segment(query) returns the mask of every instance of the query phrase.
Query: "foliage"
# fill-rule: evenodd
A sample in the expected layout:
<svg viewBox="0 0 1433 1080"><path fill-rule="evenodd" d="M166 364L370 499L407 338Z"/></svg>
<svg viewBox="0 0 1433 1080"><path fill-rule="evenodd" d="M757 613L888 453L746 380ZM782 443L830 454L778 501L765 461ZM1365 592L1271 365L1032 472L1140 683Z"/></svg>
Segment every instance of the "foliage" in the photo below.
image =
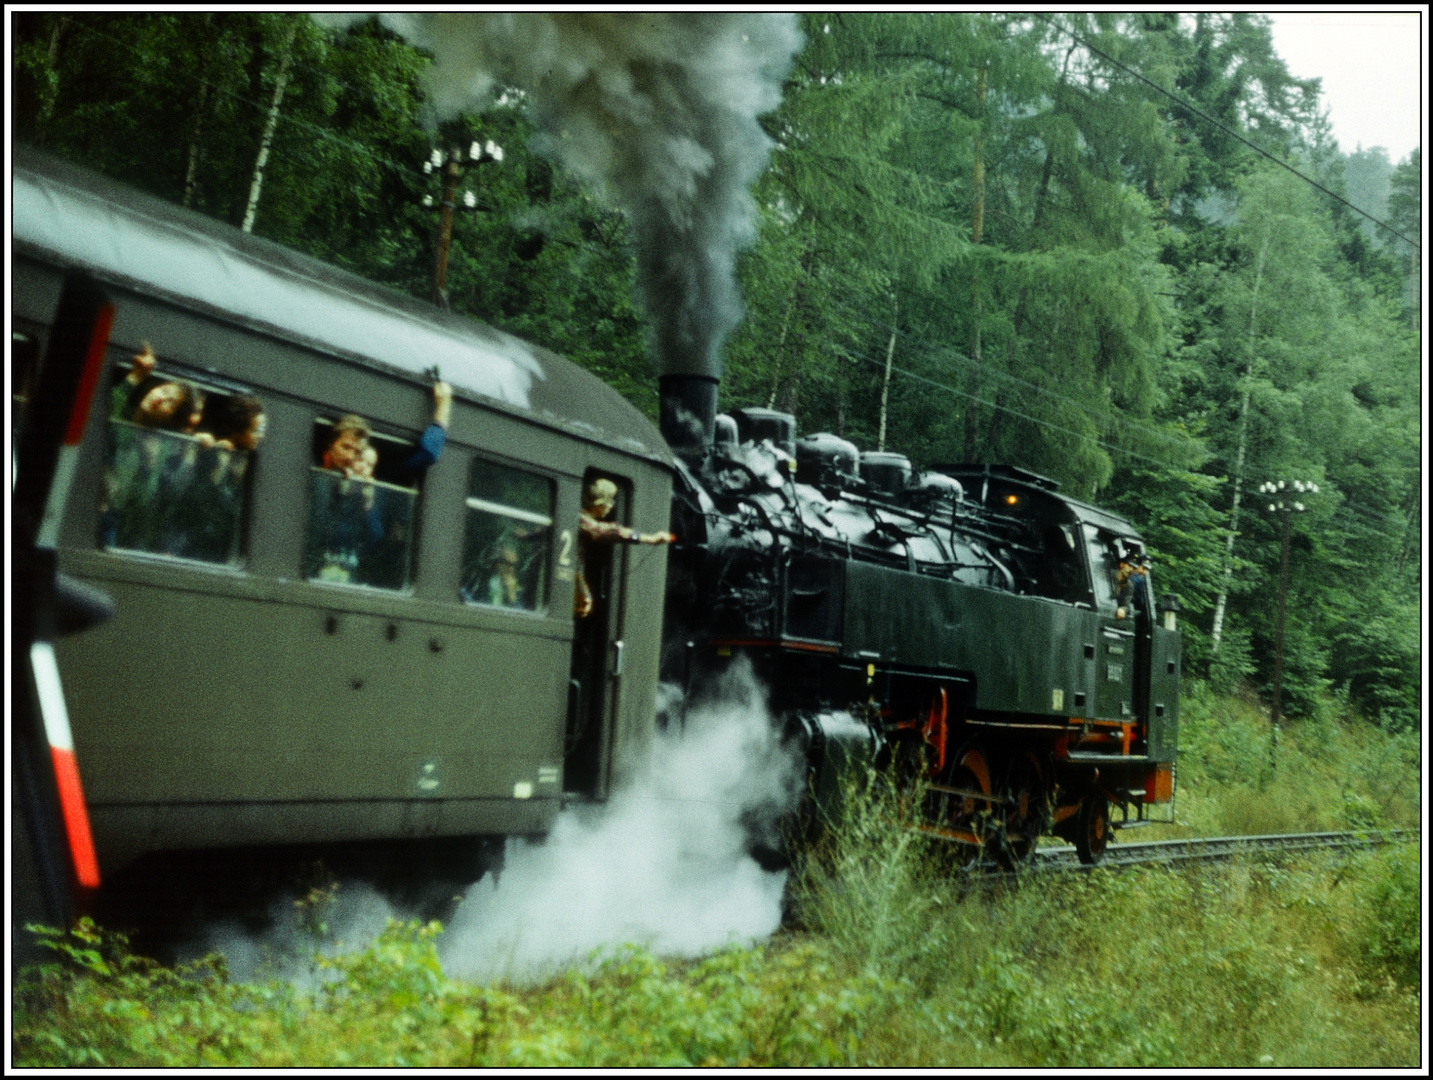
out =
<svg viewBox="0 0 1433 1080"><path fill-rule="evenodd" d="M1422 971L1423 943L1421 860L1417 848L1405 843L1363 861L1358 871L1356 885L1358 918L1352 924L1348 944L1375 975L1385 971L1408 987L1418 986Z"/></svg>
<svg viewBox="0 0 1433 1080"><path fill-rule="evenodd" d="M1177 828L1156 827L1152 832L1169 836L1258 834L1371 827L1413 827L1419 823L1418 779L1421 751L1417 732L1387 733L1367 723L1346 700L1324 698L1313 716L1282 724L1276 739L1265 713L1251 699L1218 695L1211 684L1187 679L1182 691L1176 815Z"/></svg>
<svg viewBox="0 0 1433 1080"><path fill-rule="evenodd" d="M1247 675L1271 691L1281 547L1278 523L1252 496L1265 479L1308 479L1321 489L1291 530L1283 712L1309 715L1330 685L1385 727L1412 725L1421 693L1421 401L1417 254L1248 149L1237 133L1415 234L1421 226L1421 152L1393 166L1377 148L1340 155L1319 115L1318 80L1294 79L1274 48L1268 17L1255 13L803 12L804 39L778 108L762 119L775 150L754 188L759 238L738 264L748 314L728 343L722 403L786 408L804 431L823 429L909 454L916 463L1008 461L1058 480L1069 493L1120 508L1150 540L1160 587L1182 598L1189 669L1228 687ZM282 69L289 72L254 231L425 298L432 288L439 180L421 169L432 151L495 141L504 159L467 165L461 184L475 202L456 216L446 284L450 306L572 357L655 416L656 395L632 287L635 263L628 223L534 146L534 126L519 88L497 87L491 106L436 124L423 86L432 60L371 18L333 32L295 13L20 12L15 23L15 122L17 137L236 224L246 209L266 119ZM1211 633L1218 607L1226 608L1223 642Z"/></svg>

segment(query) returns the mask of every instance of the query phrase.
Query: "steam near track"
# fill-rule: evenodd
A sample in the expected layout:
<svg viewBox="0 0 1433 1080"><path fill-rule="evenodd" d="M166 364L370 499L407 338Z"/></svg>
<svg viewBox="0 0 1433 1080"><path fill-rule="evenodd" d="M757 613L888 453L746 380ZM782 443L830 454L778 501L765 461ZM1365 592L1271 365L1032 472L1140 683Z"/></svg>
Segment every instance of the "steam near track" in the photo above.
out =
<svg viewBox="0 0 1433 1080"><path fill-rule="evenodd" d="M725 698L692 711L683 730L674 723L658 739L643 775L614 794L605 806L566 810L541 845L511 840L501 875L487 876L469 890L439 945L445 968L454 977L527 981L547 975L603 946L640 942L663 956L696 956L730 943L746 943L766 937L779 926L785 874L764 872L746 851L742 817L759 807L768 812L786 808L799 792L797 765L778 744L759 689L745 670L728 679Z"/></svg>
<svg viewBox="0 0 1433 1080"><path fill-rule="evenodd" d="M679 717L680 701L670 701L671 723L658 737L645 767L605 804L567 808L543 842L509 841L501 872L487 874L467 889L437 945L449 977L529 983L560 971L598 949L636 942L663 956L696 957L728 944L744 944L765 938L779 927L786 872L765 872L747 852L743 818L757 811L768 818L794 804L803 771L778 740L759 686L743 664L722 684L723 695ZM304 988L326 975L313 964L315 947L331 955L368 946L391 918L414 917L364 881L341 879L328 904L306 908L289 895L270 903L270 927L256 935L233 921L212 923L180 953L190 959L217 949L237 979L276 974Z"/></svg>

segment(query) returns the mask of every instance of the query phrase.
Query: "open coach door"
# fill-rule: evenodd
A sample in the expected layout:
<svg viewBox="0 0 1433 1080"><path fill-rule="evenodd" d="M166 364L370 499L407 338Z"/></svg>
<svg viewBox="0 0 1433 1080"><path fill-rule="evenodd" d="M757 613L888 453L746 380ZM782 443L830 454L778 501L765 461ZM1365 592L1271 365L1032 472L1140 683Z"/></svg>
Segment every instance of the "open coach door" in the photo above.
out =
<svg viewBox="0 0 1433 1080"><path fill-rule="evenodd" d="M574 635L564 767L564 793L591 800L606 797L611 773L612 744L624 664L625 545L615 542L631 517L631 481L590 470L583 478L583 517L590 522L577 530L576 553L577 572L574 593ZM590 497L595 489L608 496L594 515Z"/></svg>

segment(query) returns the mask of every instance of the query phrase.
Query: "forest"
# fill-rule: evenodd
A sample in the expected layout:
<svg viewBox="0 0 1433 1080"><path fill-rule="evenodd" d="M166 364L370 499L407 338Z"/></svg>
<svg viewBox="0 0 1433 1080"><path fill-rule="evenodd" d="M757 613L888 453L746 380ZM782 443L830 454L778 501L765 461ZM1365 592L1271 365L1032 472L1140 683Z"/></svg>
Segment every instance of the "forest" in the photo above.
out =
<svg viewBox="0 0 1433 1080"><path fill-rule="evenodd" d="M805 13L779 106L760 117L771 151L752 188L756 232L736 264L745 313L725 343L722 407L767 406L795 413L800 432L834 431L863 448L902 451L919 466L958 461L1012 463L1059 481L1064 491L1125 513L1151 542L1157 591L1179 596L1188 670L1218 689L1272 689L1283 526L1289 527L1282 711L1296 719L1334 697L1392 733L1418 727L1421 689L1421 153L1394 163L1381 148L1341 149L1330 136L1316 81L1292 78L1259 13ZM13 120L17 139L422 298L432 295L447 148L465 147L443 299L452 308L572 357L656 416L656 386L630 219L552 153L519 86L495 86L485 107L438 120L428 75L434 59L373 17L336 29L297 13L16 13ZM1311 485L1300 512L1281 519L1263 485Z"/></svg>

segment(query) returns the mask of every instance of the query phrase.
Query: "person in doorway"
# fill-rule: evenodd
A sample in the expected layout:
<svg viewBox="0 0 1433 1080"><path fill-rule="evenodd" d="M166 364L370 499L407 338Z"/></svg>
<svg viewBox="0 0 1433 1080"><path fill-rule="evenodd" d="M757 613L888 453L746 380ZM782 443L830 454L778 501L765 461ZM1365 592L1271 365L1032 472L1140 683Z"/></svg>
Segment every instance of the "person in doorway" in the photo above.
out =
<svg viewBox="0 0 1433 1080"><path fill-rule="evenodd" d="M574 604L574 615L583 619L592 613L595 599L584 575L587 547L594 543L616 543L669 544L676 540L671 532L641 533L617 522L608 520L616 505L619 488L612 480L600 477L591 481L584 492L580 523Z"/></svg>

